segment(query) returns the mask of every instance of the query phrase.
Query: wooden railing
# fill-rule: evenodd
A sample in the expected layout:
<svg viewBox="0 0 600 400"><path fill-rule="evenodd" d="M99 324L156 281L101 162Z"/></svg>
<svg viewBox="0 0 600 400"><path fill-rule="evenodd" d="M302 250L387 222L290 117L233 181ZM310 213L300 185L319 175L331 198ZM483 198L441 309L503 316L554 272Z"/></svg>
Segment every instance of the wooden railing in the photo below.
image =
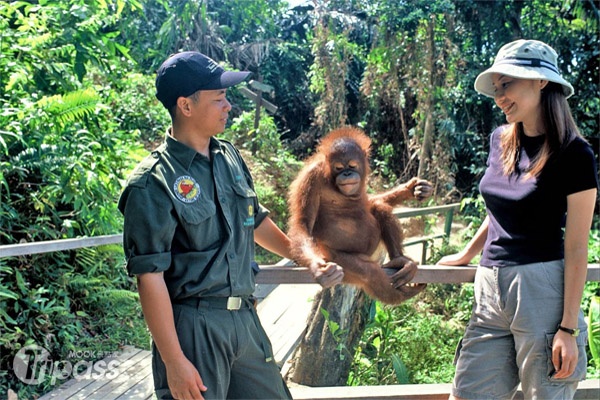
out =
<svg viewBox="0 0 600 400"><path fill-rule="evenodd" d="M35 242L29 242L7 245L0 245L0 258L21 256L59 251L70 250L89 247L112 244L118 244L122 243L122 234L115 234L102 236L55 240Z"/></svg>
<svg viewBox="0 0 600 400"><path fill-rule="evenodd" d="M111 244L122 243L122 234L116 234L89 238L66 239L31 243L24 243L0 246L0 258L9 257L14 257L68 250ZM256 282L262 284L315 284L314 279L307 269L296 265L292 262L285 259L275 265L260 265L260 271L256 277ZM469 266L453 267L433 265L421 265L413 281L417 283L456 283L473 282L476 266ZM587 275L587 281L600 281L600 264L589 264Z"/></svg>
<svg viewBox="0 0 600 400"><path fill-rule="evenodd" d="M122 243L122 234L114 234L95 237L91 237L22 243L7 245L0 245L0 258L45 253L49 252L69 250L81 248L112 244L118 244ZM393 214L399 218L405 218L425 215L437 213L446 213L444 233L440 235L429 236L422 238L418 238L403 243L404 247L427 241L436 238L450 238L451 228L454 211L458 209L460 203L455 203L448 205L438 206L407 210L395 210Z"/></svg>

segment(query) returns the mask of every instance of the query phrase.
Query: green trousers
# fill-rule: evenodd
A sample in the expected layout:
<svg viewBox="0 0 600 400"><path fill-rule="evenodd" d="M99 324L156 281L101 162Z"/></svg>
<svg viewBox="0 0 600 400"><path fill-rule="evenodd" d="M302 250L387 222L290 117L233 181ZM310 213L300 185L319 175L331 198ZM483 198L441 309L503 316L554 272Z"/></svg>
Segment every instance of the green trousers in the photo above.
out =
<svg viewBox="0 0 600 400"><path fill-rule="evenodd" d="M292 399L291 395L272 356L272 347L260 323L255 309L249 299L242 302L240 310L227 310L224 301L209 301L227 299L189 299L183 302L173 304L174 320L181 347L185 355L196 367L207 389L202 395L207 399ZM168 386L165 366L156 347L153 344L153 375L156 394L158 399L173 399Z"/></svg>

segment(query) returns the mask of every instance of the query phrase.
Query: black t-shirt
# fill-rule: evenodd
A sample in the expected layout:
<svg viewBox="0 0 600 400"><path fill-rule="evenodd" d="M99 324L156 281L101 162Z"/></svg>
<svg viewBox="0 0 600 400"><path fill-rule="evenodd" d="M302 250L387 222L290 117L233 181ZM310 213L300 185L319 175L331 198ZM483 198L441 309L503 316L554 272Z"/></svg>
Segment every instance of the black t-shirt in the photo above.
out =
<svg viewBox="0 0 600 400"><path fill-rule="evenodd" d="M567 195L598 187L597 167L591 146L578 136L564 150L550 159L538 177L525 178L528 166L543 144L544 136L532 137L521 135L521 146L517 171L508 176L503 174L501 159L500 134L505 127L499 127L491 135L490 150L486 171L480 183L480 191L485 201L490 222L480 264L486 266L511 266L560 259L564 258L563 231L566 219Z"/></svg>

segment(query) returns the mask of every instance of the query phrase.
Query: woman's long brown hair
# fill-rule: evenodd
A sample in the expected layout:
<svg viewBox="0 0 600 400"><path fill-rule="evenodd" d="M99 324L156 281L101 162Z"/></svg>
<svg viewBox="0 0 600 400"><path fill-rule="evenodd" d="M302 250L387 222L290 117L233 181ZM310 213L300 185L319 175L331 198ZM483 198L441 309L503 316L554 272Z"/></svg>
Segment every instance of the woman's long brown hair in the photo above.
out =
<svg viewBox="0 0 600 400"><path fill-rule="evenodd" d="M541 100L543 124L545 131L545 141L536 157L532 161L532 163L525 175L525 179L538 176L550 158L561 151L576 137L582 137L573 118L561 85L553 82L549 82L542 91ZM523 127L521 122L506 127L501 135L501 157L504 175L509 175L515 171L519 160L520 136L523 132Z"/></svg>

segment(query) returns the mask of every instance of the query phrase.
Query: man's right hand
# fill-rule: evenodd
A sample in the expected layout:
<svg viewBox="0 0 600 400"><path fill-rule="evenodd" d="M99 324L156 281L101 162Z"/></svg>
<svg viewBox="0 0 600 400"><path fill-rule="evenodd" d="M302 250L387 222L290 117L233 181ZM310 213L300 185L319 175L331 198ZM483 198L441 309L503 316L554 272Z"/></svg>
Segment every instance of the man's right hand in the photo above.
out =
<svg viewBox="0 0 600 400"><path fill-rule="evenodd" d="M190 400L204 399L202 392L206 391L207 387L204 385L199 373L195 367L187 358L183 357L183 358L165 364L167 372L167 379L169 388L173 397L178 400Z"/></svg>

